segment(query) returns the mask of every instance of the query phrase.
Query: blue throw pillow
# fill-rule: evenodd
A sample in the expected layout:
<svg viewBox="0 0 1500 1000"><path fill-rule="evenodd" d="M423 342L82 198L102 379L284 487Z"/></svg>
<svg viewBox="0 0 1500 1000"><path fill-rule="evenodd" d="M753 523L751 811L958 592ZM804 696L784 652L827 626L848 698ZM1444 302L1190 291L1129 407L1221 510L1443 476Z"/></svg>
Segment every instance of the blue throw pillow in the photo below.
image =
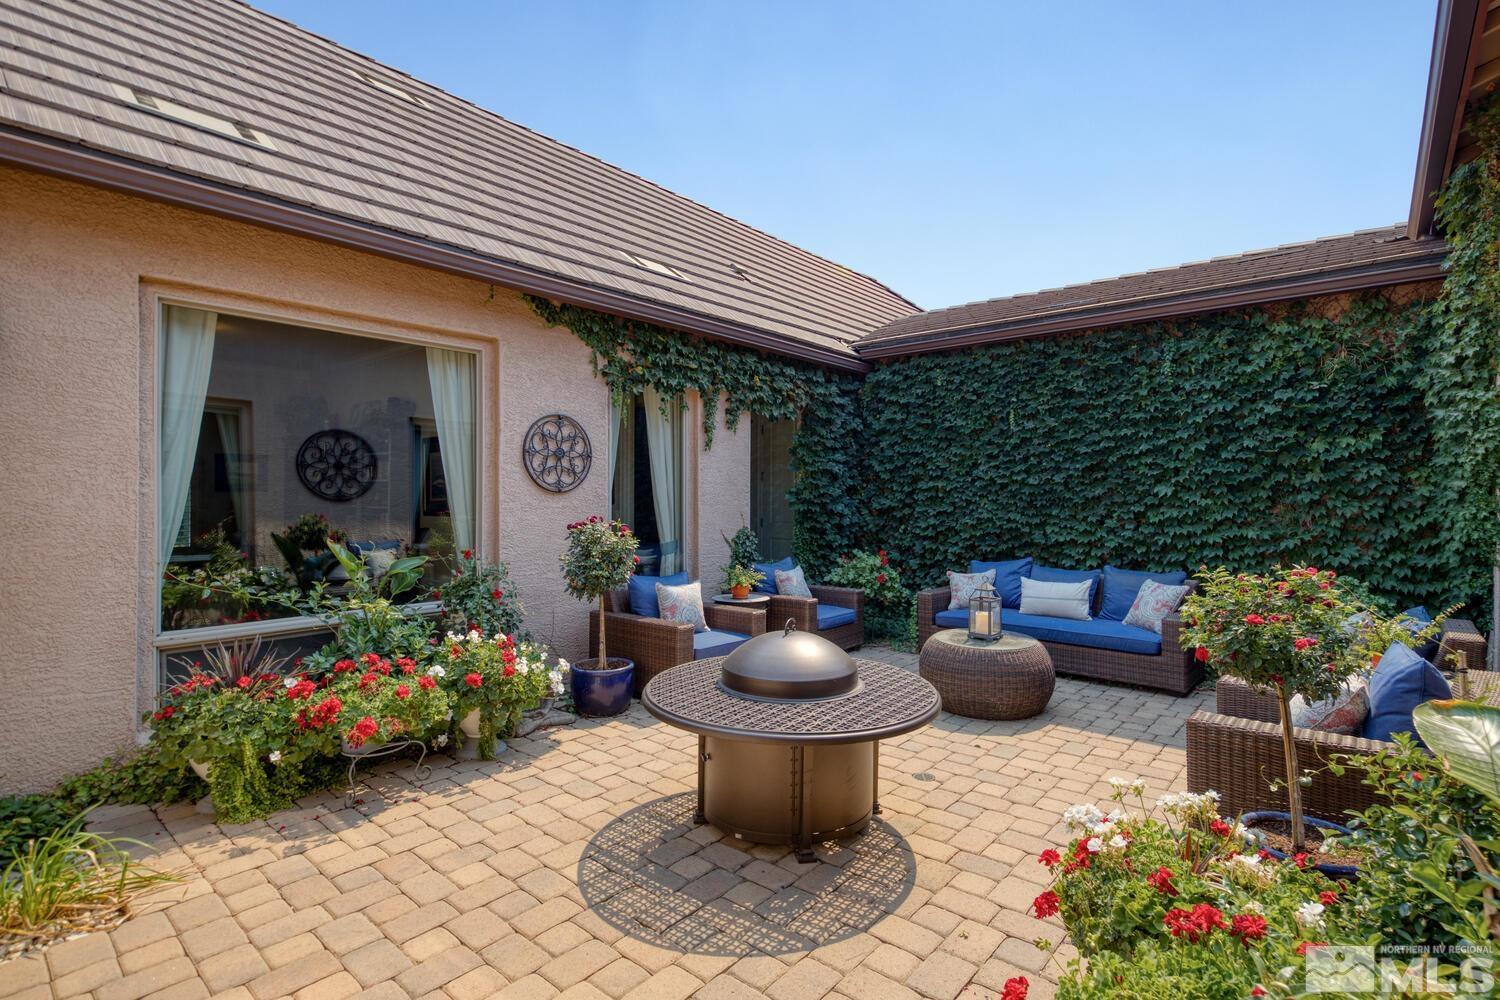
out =
<svg viewBox="0 0 1500 1000"><path fill-rule="evenodd" d="M653 576L633 575L629 582L629 596L631 613L640 616L654 618L659 617L660 612L655 587L658 582L669 585L680 585L690 582L690 576L686 571L668 576Z"/></svg>
<svg viewBox="0 0 1500 1000"><path fill-rule="evenodd" d="M1452 698L1452 692L1448 682L1436 668L1403 643L1395 642L1387 649L1370 678L1368 690L1370 709L1362 734L1366 739L1390 741L1393 734L1403 732L1415 734L1411 715L1418 705L1428 700Z"/></svg>
<svg viewBox="0 0 1500 1000"><path fill-rule="evenodd" d="M1019 609L1021 598L1021 579L1030 577L1033 563L1030 557L1020 559L996 562L971 561L969 573L974 574L982 573L990 569L995 569L995 578L994 587L1004 607Z"/></svg>
<svg viewBox="0 0 1500 1000"><path fill-rule="evenodd" d="M774 595L778 593L775 581L775 570L789 571L796 566L794 558L789 556L777 562L755 563L753 568L764 575L764 579L754 585L754 591L760 593Z"/></svg>
<svg viewBox="0 0 1500 1000"><path fill-rule="evenodd" d="M1142 584L1148 580L1175 586L1186 584L1187 576L1186 572L1156 573L1125 570L1107 564L1102 570L1102 584L1103 594L1098 618L1122 622L1133 604Z"/></svg>
<svg viewBox="0 0 1500 1000"><path fill-rule="evenodd" d="M1069 570L1034 564L1029 577L1039 582L1060 583L1074 583L1086 581L1090 581L1089 602L1091 613L1094 607L1102 575L1100 570Z"/></svg>
<svg viewBox="0 0 1500 1000"><path fill-rule="evenodd" d="M1403 611L1399 617L1407 619L1403 623L1409 632L1414 635L1432 623L1432 616L1424 606L1414 606ZM1440 651L1440 638L1433 637L1414 647L1417 654L1432 663L1438 656Z"/></svg>

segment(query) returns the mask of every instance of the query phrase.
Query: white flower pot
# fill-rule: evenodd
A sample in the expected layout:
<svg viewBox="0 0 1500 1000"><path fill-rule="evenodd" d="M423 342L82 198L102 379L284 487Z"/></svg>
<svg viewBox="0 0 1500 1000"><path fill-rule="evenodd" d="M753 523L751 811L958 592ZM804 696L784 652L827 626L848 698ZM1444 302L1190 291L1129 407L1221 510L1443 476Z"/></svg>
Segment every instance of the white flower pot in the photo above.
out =
<svg viewBox="0 0 1500 1000"><path fill-rule="evenodd" d="M479 739L481 725L479 709L473 709L460 719L460 729L468 739Z"/></svg>
<svg viewBox="0 0 1500 1000"><path fill-rule="evenodd" d="M209 768L207 764L192 760L190 760L189 764L194 773L202 780L207 781L208 779Z"/></svg>
<svg viewBox="0 0 1500 1000"><path fill-rule="evenodd" d="M481 728L480 713L478 709L473 709L459 720L459 727L465 738L460 746L453 748L453 755L459 759L470 760L480 758L478 752ZM503 739L497 738L494 743L494 754L497 758L507 750L507 744Z"/></svg>

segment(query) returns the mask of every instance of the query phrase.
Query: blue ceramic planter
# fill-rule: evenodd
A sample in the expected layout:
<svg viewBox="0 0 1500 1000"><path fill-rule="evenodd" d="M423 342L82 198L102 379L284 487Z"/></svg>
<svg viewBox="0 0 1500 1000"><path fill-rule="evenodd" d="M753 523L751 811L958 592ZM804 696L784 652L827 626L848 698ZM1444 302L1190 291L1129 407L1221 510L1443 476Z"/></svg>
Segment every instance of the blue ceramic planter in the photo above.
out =
<svg viewBox="0 0 1500 1000"><path fill-rule="evenodd" d="M579 714L592 717L606 717L620 714L628 708L633 694L634 678L634 663L630 659L609 657L607 669L587 669L600 662L594 659L575 662L569 672L572 698Z"/></svg>
<svg viewBox="0 0 1500 1000"><path fill-rule="evenodd" d="M1291 821L1290 813L1275 811L1254 811L1241 814L1240 823L1253 831L1256 821ZM1342 879L1352 879L1357 877L1357 868L1353 866L1330 864L1314 864L1315 868L1331 878ZM1343 836L1349 836L1352 832L1349 828L1337 823L1304 815L1304 824ZM1287 860L1288 854L1263 845L1263 849L1273 857L1279 860Z"/></svg>

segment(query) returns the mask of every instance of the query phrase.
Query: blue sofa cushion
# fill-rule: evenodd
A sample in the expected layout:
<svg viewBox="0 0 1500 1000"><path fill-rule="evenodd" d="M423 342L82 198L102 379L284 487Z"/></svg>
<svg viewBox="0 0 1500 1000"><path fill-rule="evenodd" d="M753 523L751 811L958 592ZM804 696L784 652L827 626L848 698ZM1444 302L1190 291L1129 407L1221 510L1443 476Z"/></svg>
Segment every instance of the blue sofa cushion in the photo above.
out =
<svg viewBox="0 0 1500 1000"><path fill-rule="evenodd" d="M726 655L748 640L750 636L734 632L711 630L695 633L693 637L694 657L700 659Z"/></svg>
<svg viewBox="0 0 1500 1000"><path fill-rule="evenodd" d="M754 563L753 568L764 575L764 579L755 584L753 588L755 592L773 595L778 593L775 580L775 570L789 571L794 568L796 564L793 557L789 556L777 562Z"/></svg>
<svg viewBox="0 0 1500 1000"><path fill-rule="evenodd" d="M825 604L820 601L817 606L817 627L820 631L853 623L857 619L854 609Z"/></svg>
<svg viewBox="0 0 1500 1000"><path fill-rule="evenodd" d="M1041 582L1063 583L1090 582L1089 603L1091 614L1095 606L1102 574L1099 569L1085 570L1069 570L1034 564L1030 574L1031 579Z"/></svg>
<svg viewBox="0 0 1500 1000"><path fill-rule="evenodd" d="M1026 614L1005 609L1002 615L1002 626L1005 631L1026 635L1042 641L1148 655L1158 655L1161 651L1161 637L1147 630L1117 622L1098 619L1081 621ZM967 610L944 610L934 615L934 623L949 628L967 628Z"/></svg>
<svg viewBox="0 0 1500 1000"><path fill-rule="evenodd" d="M1021 599L1021 579L1031 575L1033 560L1029 557L1025 558L998 562L971 561L969 572L973 574L982 573L990 569L995 569L995 578L994 587L1004 608L1019 608Z"/></svg>
<svg viewBox="0 0 1500 1000"><path fill-rule="evenodd" d="M658 582L670 585L679 585L691 582L690 575L686 571L668 576L654 576L634 575L630 578L628 587L631 613L640 616L654 618L659 617L659 608L655 587Z"/></svg>
<svg viewBox="0 0 1500 1000"><path fill-rule="evenodd" d="M1410 619L1404 623L1413 635L1430 624L1433 620L1429 611L1423 606L1414 606L1403 611L1399 617ZM1440 651L1440 637L1433 637L1414 647L1418 655L1430 662L1434 661L1438 656Z"/></svg>
<svg viewBox="0 0 1500 1000"><path fill-rule="evenodd" d="M1370 709L1362 735L1367 739L1389 741L1395 733L1405 732L1415 734L1411 716L1415 707L1428 700L1452 698L1452 691L1447 681L1436 668L1403 643L1395 642L1387 649L1370 678L1368 690Z"/></svg>
<svg viewBox="0 0 1500 1000"><path fill-rule="evenodd" d="M1110 621L1122 622L1134 602L1142 583L1151 580L1170 585L1179 586L1187 582L1186 572L1155 573L1126 570L1107 565L1102 570L1102 584L1103 594L1098 617Z"/></svg>

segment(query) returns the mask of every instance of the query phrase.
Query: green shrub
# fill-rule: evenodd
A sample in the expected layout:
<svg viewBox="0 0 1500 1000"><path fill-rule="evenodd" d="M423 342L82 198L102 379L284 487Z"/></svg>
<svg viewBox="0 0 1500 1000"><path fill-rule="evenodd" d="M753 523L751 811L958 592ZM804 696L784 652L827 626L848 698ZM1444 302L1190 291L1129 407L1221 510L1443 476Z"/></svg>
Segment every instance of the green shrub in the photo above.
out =
<svg viewBox="0 0 1500 1000"><path fill-rule="evenodd" d="M857 551L843 555L825 576L826 582L832 585L862 590L867 598L864 611L866 634L870 639L887 641L897 646L914 646L916 629L914 596L903 585L899 571L891 564L888 554L883 548L876 551Z"/></svg>
<svg viewBox="0 0 1500 1000"><path fill-rule="evenodd" d="M458 555L454 576L432 593L433 598L443 601L440 612L441 628L446 631L466 632L473 626L486 635L503 634L522 639L524 610L504 563L490 563L476 557L472 550L465 550Z"/></svg>

